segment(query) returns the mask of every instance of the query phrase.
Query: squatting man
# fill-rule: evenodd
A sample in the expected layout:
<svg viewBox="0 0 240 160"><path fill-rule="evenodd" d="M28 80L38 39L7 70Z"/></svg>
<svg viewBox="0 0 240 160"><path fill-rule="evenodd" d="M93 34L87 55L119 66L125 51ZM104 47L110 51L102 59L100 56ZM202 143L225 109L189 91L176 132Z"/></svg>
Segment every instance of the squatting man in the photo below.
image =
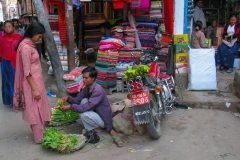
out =
<svg viewBox="0 0 240 160"><path fill-rule="evenodd" d="M65 105L62 109L62 111L66 111L71 110L75 112L79 112L80 113L81 121L87 132L87 134L93 135L94 132L100 132L104 127L112 136L114 141L117 145L118 147L122 147L123 143L119 137L116 137L116 133L113 129L112 126L112 113L110 105L105 92L103 88L98 84L94 81L97 77L97 70L93 67L90 66L82 70L83 77L83 81L85 86L76 97L66 96L61 98L62 101L65 102L67 101L70 105Z"/></svg>

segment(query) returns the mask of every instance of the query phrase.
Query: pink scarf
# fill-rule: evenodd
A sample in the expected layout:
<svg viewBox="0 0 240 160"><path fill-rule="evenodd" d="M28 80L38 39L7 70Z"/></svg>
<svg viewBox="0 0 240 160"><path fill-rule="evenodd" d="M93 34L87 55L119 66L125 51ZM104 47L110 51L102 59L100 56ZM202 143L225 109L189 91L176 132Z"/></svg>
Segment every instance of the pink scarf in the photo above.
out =
<svg viewBox="0 0 240 160"><path fill-rule="evenodd" d="M14 84L14 89L13 106L13 110L16 112L24 110L25 106L25 101L23 89L23 83L24 77L23 64L22 59L20 54L24 54L23 52L19 52L23 49L21 48L28 46L35 47L35 46L31 39L27 38L25 38L20 44L17 51L16 66L16 72Z"/></svg>

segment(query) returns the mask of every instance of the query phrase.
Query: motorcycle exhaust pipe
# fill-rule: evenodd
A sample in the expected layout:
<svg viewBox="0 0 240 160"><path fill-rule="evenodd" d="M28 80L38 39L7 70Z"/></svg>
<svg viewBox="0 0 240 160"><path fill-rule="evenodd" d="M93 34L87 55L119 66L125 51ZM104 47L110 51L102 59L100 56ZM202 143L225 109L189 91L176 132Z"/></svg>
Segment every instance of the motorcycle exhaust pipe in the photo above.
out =
<svg viewBox="0 0 240 160"><path fill-rule="evenodd" d="M172 114L173 110L172 105L170 106L166 106L165 109L165 113L168 114Z"/></svg>

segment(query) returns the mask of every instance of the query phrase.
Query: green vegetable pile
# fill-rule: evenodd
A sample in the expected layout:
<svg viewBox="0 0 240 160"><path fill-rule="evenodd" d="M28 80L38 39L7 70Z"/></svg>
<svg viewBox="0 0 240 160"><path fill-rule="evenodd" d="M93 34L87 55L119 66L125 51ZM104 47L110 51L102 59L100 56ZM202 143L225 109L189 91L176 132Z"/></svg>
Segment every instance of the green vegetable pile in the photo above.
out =
<svg viewBox="0 0 240 160"><path fill-rule="evenodd" d="M56 109L62 109L64 105L63 101L60 100L56 103L55 108Z"/></svg>
<svg viewBox="0 0 240 160"><path fill-rule="evenodd" d="M56 107L52 109L52 113L51 120L49 124L51 126L60 126L65 125L71 123L80 118L79 115L79 113L74 112L70 110L65 112L58 109L61 109L64 105L62 101L58 101L55 106Z"/></svg>
<svg viewBox="0 0 240 160"><path fill-rule="evenodd" d="M149 72L150 68L146 65L141 65L137 66L133 66L133 68L128 68L123 74L124 78L127 79L134 78L138 76L143 76L147 74Z"/></svg>
<svg viewBox="0 0 240 160"><path fill-rule="evenodd" d="M65 125L69 123L73 122L78 119L80 118L78 113L71 111L71 110L64 112L60 110L56 109L52 109L52 114L51 118L50 125L54 126L58 126Z"/></svg>
<svg viewBox="0 0 240 160"><path fill-rule="evenodd" d="M77 145L77 138L71 135L63 134L59 133L57 129L52 127L47 129L46 129L43 136L41 146L44 148L48 149L52 149L60 153L67 153Z"/></svg>

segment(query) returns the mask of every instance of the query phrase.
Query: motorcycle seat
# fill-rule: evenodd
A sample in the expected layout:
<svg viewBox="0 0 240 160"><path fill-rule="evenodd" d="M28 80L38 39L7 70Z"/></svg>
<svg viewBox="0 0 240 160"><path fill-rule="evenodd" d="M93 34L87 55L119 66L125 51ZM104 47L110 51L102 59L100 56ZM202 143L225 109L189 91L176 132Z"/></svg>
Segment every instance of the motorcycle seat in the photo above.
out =
<svg viewBox="0 0 240 160"><path fill-rule="evenodd" d="M170 79L171 78L170 75L162 73L160 73L160 77L164 79Z"/></svg>

